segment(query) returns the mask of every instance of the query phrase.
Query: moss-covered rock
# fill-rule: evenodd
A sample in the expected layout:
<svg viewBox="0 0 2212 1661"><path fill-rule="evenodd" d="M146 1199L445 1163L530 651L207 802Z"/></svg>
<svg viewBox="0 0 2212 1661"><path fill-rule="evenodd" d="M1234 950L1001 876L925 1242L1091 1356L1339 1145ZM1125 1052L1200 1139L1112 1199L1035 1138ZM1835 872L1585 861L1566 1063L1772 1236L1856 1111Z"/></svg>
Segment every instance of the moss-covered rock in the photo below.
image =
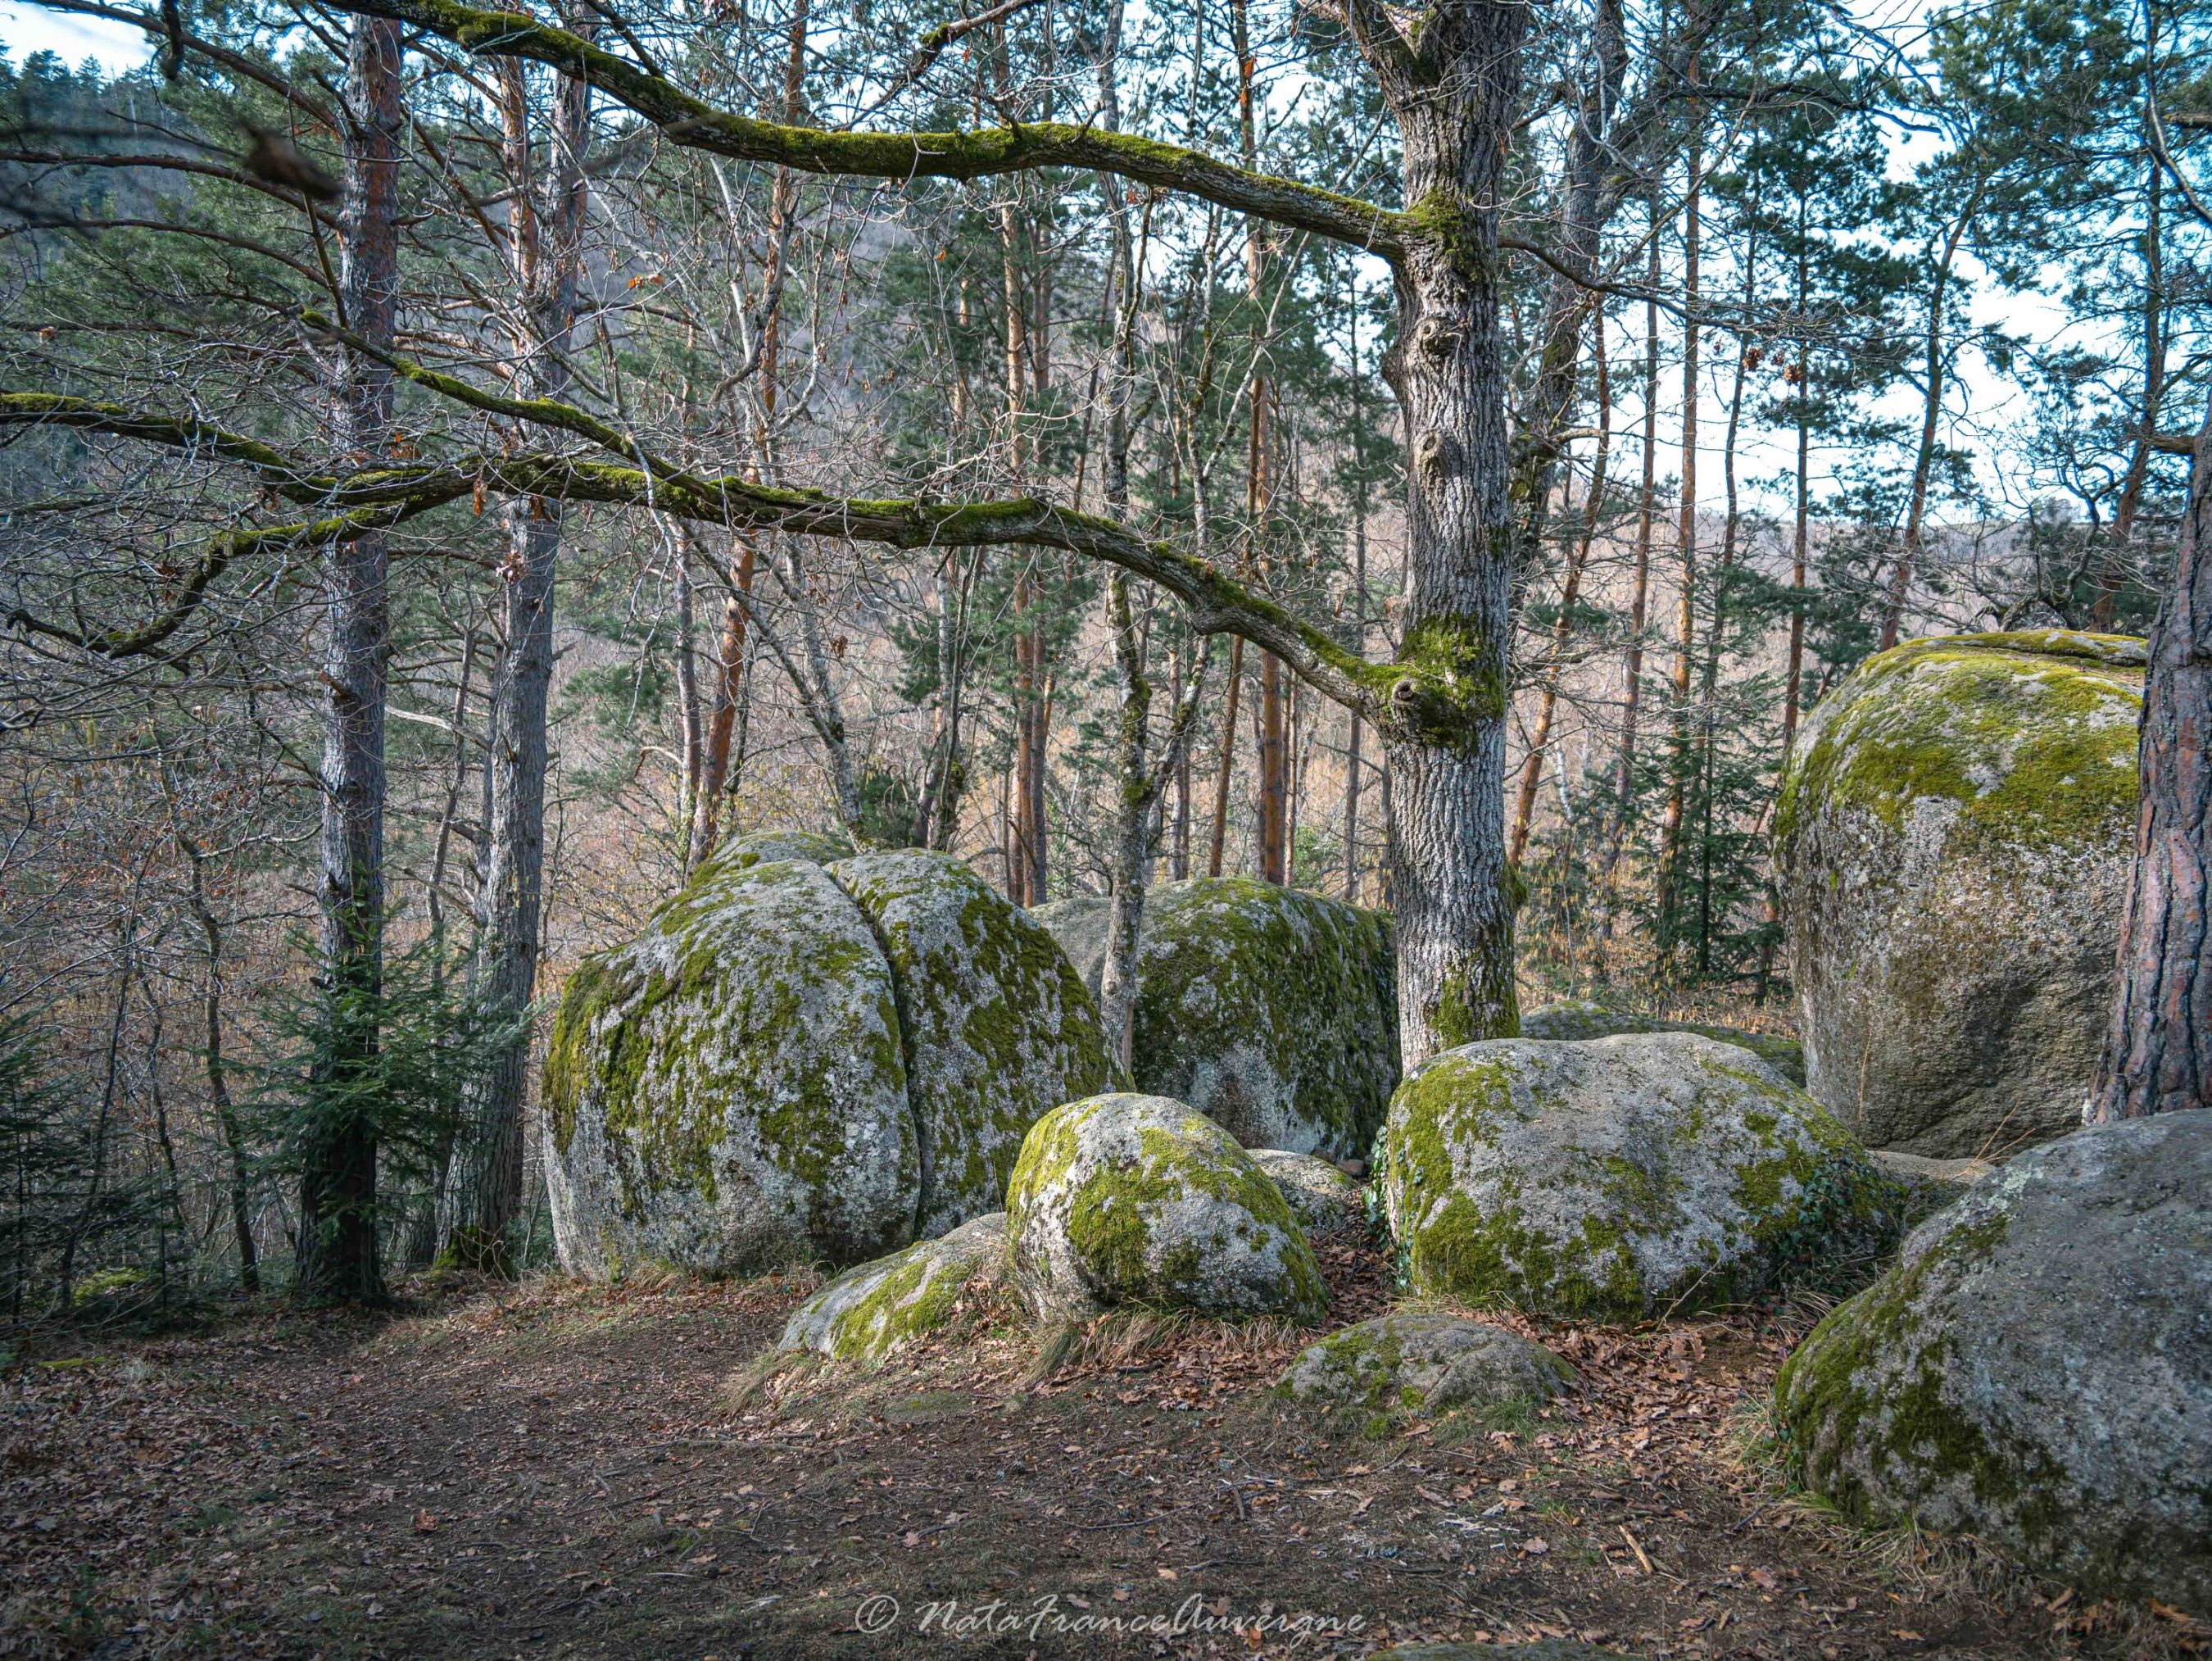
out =
<svg viewBox="0 0 2212 1661"><path fill-rule="evenodd" d="M1798 733L1779 784L1775 851L1810 1091L1869 1144L1942 1158L1987 1156L2061 1134L2078 1123L2109 1015L2117 930L2133 846L2143 642L2122 637L2039 631L1914 641L1870 659L1820 703Z"/></svg>
<svg viewBox="0 0 2212 1661"><path fill-rule="evenodd" d="M1042 1317L1082 1319L1121 1306L1184 1311L1228 1317L1278 1315L1310 1325L1322 1318L1328 1297L1310 1245L1279 1190L1220 1126L1182 1103L1152 1096L1115 1092L1065 1104L1037 1122L1024 1144L1006 1197L1009 1262L1030 1306Z"/></svg>
<svg viewBox="0 0 2212 1661"><path fill-rule="evenodd" d="M829 838L771 831L731 843L629 944L579 965L557 1013L545 1073L556 1244L570 1272L598 1277L641 1258L714 1275L745 1272L796 1261L855 1263L999 1207L1024 1133L1040 1114L1070 1097L1106 1086L1112 1076L1094 1007L1048 935L949 856L916 850L815 862L814 856L848 852Z"/></svg>
<svg viewBox="0 0 2212 1661"><path fill-rule="evenodd" d="M1504 1329L1447 1314L1401 1313L1386 1316L1343 1329L1301 1352L1277 1387L1278 1394L1336 1418L1349 1417L1378 1434L1401 1418L1439 1413L1464 1405L1494 1407L1516 1402L1542 1404L1573 1385L1576 1376L1567 1363L1545 1348Z"/></svg>
<svg viewBox="0 0 2212 1661"><path fill-rule="evenodd" d="M856 850L843 835L793 830L766 829L732 838L718 849L710 864L741 869L764 861L796 860L823 866L852 855Z"/></svg>
<svg viewBox="0 0 2212 1661"><path fill-rule="evenodd" d="M1115 1080L1095 1005L1051 935L960 861L939 854L912 850L845 859L826 868L867 917L892 972L905 1056L908 1097L919 1142L921 1183L918 1231L924 1237L1000 1207L1023 1138L1038 1118L1056 1105L1109 1088Z"/></svg>
<svg viewBox="0 0 2212 1661"><path fill-rule="evenodd" d="M852 1269L816 1292L789 1317L776 1347L781 1352L814 1351L840 1361L871 1365L882 1361L909 1344L941 1330L979 1285L1002 1269L1006 1250L1005 1214L979 1215L938 1238L925 1239L883 1258Z"/></svg>
<svg viewBox="0 0 2212 1661"><path fill-rule="evenodd" d="M1030 908L1029 916L1051 934L1094 999L1099 995L1110 919L1110 897L1098 895L1076 895Z"/></svg>
<svg viewBox="0 0 2212 1661"><path fill-rule="evenodd" d="M1331 1162L1317 1156L1279 1149L1247 1149L1251 1160L1277 1185L1294 1215L1310 1234L1340 1229L1360 1221L1364 1216L1364 1191L1361 1185Z"/></svg>
<svg viewBox="0 0 2212 1661"><path fill-rule="evenodd" d="M717 864L657 914L636 940L582 963L568 981L552 1031L544 1078L550 1133L548 1177L556 1241L570 1271L599 1278L639 1260L726 1275L812 1260L851 1263L912 1239L921 1174L890 972L860 911L817 866L794 861Z"/></svg>
<svg viewBox="0 0 2212 1661"><path fill-rule="evenodd" d="M1399 1046L1390 923L1388 916L1255 879L1234 878L1168 884L1150 895L1139 946L1132 1069L1136 1087L1187 1102L1221 1123L1244 1145L1350 1156L1367 1152L1399 1076Z"/></svg>
<svg viewBox="0 0 2212 1661"><path fill-rule="evenodd" d="M1693 1032L1748 1050L1795 1085L1805 1085L1805 1063L1802 1047L1796 1039L1779 1034L1756 1032L1724 1025L1676 1020L1626 1013L1591 1000L1571 1000L1545 1006L1522 1016L1520 1037L1553 1041L1577 1041L1628 1033L1665 1031Z"/></svg>
<svg viewBox="0 0 2212 1661"><path fill-rule="evenodd" d="M1778 1377L1775 1400L1792 1457L1807 1486L1852 1512L1882 1520L1910 1514L1931 1529L1972 1531L2096 1594L2154 1595L2203 1615L2212 1615L2212 1112L2198 1110L2087 1129L2019 1156L1910 1234L1893 1268L1872 1287L1838 1308L1800 1345Z"/></svg>
<svg viewBox="0 0 2212 1661"><path fill-rule="evenodd" d="M1511 1306L1563 1316L1629 1319L1728 1303L1765 1289L1796 1264L1872 1252L1895 1227L1896 1192L1869 1167L1854 1138L1816 1104L1742 1049L1698 1035L1666 1033L1574 1042L1496 1039L1443 1052L1407 1078L1394 1098L1383 1141L1382 1198L1413 1287L1479 1305Z"/></svg>

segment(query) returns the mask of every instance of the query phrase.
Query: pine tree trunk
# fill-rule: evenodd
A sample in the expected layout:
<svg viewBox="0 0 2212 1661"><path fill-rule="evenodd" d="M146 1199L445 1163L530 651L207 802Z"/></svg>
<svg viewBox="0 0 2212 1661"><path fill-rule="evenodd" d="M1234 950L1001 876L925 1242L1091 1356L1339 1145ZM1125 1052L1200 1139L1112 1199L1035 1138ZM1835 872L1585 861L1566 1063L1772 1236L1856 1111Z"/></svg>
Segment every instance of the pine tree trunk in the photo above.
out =
<svg viewBox="0 0 2212 1661"><path fill-rule="evenodd" d="M1670 714L1667 798L1662 823L1657 940L1662 958L1671 956L1680 934L1681 839L1690 758L1689 701L1694 647L1697 560L1696 496L1700 329L1695 317L1699 297L1702 151L1696 135L1702 112L1693 99L1689 117L1693 130L1687 156L1688 181L1684 210L1684 338L1680 490L1678 534L1679 581Z"/></svg>
<svg viewBox="0 0 2212 1661"><path fill-rule="evenodd" d="M1624 847L1635 800L1635 769L1650 567L1656 516L1656 441L1659 379L1659 317L1656 301L1647 301L1643 404L1642 469L1627 650L1626 654L1621 741L1615 779L1612 824L1602 868L1605 881L1610 885ZM1646 277L1647 293L1657 294L1661 271L1658 234L1659 204L1656 179L1650 197ZM1607 904L1603 930L1609 939L1613 907Z"/></svg>
<svg viewBox="0 0 2212 1661"><path fill-rule="evenodd" d="M315 1098L348 1104L336 1114L318 1110L303 1147L295 1287L304 1295L375 1301L385 1293L377 1237L377 1135L346 1075L374 1064L377 1042L376 1012L381 995L386 672L391 646L386 538L380 532L331 545L325 553L325 680L329 701L323 762L319 957L329 1028ZM356 16L349 41L342 214L344 234L340 282L349 326L373 346L388 350L394 336L398 295L398 183L403 113L399 26L386 21ZM373 358L348 352L342 355L331 420L335 448L356 465L385 453L394 407L392 373Z"/></svg>
<svg viewBox="0 0 2212 1661"><path fill-rule="evenodd" d="M511 1271L507 1232L520 1210L532 1001L540 944L544 789L549 756L547 714L553 663L553 618L562 509L557 502L527 497L508 504L509 553L501 574L504 649L493 674L489 767L491 808L483 879L478 893L478 951L471 969L471 1004L480 1019L504 1031L482 1072L464 1093L460 1167L446 1187L450 1208L441 1229L441 1256L491 1274ZM581 152L588 134L589 94L582 82L563 76L557 83L542 201L531 186L532 147L518 64L507 134L510 173L518 185L514 220L523 305L522 380L533 396L558 399L567 391L569 338L577 305L586 187Z"/></svg>
<svg viewBox="0 0 2212 1661"><path fill-rule="evenodd" d="M2094 1123L2212 1106L2212 417L2196 440L2187 513L2176 571L2152 629L2139 752L2140 805L2135 861L2124 912L2113 1014L2087 1116Z"/></svg>

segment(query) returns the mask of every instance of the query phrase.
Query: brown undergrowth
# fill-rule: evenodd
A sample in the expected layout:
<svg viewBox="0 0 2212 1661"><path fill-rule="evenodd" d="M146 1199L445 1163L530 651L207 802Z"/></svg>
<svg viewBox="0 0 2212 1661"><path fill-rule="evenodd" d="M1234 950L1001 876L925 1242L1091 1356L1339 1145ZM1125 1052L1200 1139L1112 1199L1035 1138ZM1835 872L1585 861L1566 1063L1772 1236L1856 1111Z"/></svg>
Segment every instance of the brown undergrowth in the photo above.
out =
<svg viewBox="0 0 2212 1661"><path fill-rule="evenodd" d="M1414 1421L1382 1439L1336 1438L1267 1390L1310 1333L1142 1316L1107 1318L1040 1342L1002 1291L976 1296L953 1331L874 1372L787 1366L732 1394L816 1277L788 1275L716 1286L669 1278L605 1288L550 1279L521 1288L455 1286L416 1311L380 1320L256 1310L193 1335L90 1344L51 1333L8 1366L0 1434L0 1652L30 1655L793 1657L902 1655L1362 1655L1414 1637L1513 1644L1567 1633L1655 1658L2159 1657L2203 1654L2203 1629L2159 1607L2086 1606L1964 1541L1857 1527L1786 1491L1762 1415L1775 1368L1817 1311L1785 1303L1627 1330L1499 1318L1559 1350L1580 1373L1579 1391L1512 1427ZM1356 1233L1323 1243L1337 1324L1390 1306L1386 1255Z"/></svg>

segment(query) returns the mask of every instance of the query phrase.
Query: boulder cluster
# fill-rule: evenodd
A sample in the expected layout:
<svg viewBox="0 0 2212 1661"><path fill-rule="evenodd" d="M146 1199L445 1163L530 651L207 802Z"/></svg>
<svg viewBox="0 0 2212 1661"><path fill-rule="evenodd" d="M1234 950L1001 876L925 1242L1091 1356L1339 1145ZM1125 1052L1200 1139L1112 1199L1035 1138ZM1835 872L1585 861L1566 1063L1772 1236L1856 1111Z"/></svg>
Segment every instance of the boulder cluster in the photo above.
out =
<svg viewBox="0 0 2212 1661"><path fill-rule="evenodd" d="M992 1299L1047 1324L1133 1308L1323 1326L1330 1299L1315 1241L1384 1224L1409 1307L1318 1337L1277 1384L1281 1402L1368 1436L1459 1412L1506 1427L1578 1381L1549 1349L1460 1309L1631 1323L1731 1305L1806 1279L1844 1299L1799 1347L1776 1384L1776 1421L1798 1480L1852 1514L1974 1533L2097 1594L2147 1595L2212 1612L2212 1110L2081 1129L2079 1116L2105 1021L2133 819L2142 642L2049 631L1915 642L1872 658L1812 712L1786 763L1776 849L1802 1050L1791 1038L1571 1001L1534 1011L1518 1037L1461 1045L1400 1076L1389 916L1244 879L1180 882L1153 891L1139 939L1130 1076L1111 1061L1096 1011L1107 903L1081 898L1023 912L951 858L918 851L858 855L815 837L756 837L728 848L630 942L580 966L561 1005L545 1074L556 1236L571 1272L603 1276L646 1259L719 1275L810 1262L845 1267L792 1315L777 1348L872 1366Z"/></svg>

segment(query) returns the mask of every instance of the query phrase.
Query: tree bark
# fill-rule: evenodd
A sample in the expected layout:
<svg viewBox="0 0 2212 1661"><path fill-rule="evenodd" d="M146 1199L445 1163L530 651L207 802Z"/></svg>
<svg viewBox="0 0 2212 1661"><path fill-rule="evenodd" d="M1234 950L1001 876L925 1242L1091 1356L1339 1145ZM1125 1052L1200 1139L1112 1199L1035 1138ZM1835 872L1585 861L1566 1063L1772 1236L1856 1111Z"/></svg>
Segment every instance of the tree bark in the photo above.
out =
<svg viewBox="0 0 2212 1661"><path fill-rule="evenodd" d="M1611 401L1602 317L1594 335L1599 418L1598 438L1583 529L1565 569L1553 635L1551 660L1543 673L1538 709L1521 776L1508 849L1508 861L1517 867L1523 858L1554 719L1565 652L1571 634L1573 615L1602 507L1609 451Z"/></svg>
<svg viewBox="0 0 2212 1661"><path fill-rule="evenodd" d="M1508 447L1496 252L1503 165L1517 97L1525 8L1467 0L1425 14L1416 49L1389 15L1362 4L1352 13L1363 52L1375 67L1401 130L1404 200L1425 218L1454 227L1454 234L1408 253L1395 272L1400 320L1396 380L1410 434L1407 528L1410 581L1399 669L1382 735L1391 766L1395 825L1392 849L1402 1059L1410 1068L1443 1048L1519 1031L1504 830L1504 734L1511 584Z"/></svg>
<svg viewBox="0 0 2212 1661"><path fill-rule="evenodd" d="M489 756L490 811L470 990L472 1009L497 1034L483 1069L464 1091L459 1167L445 1188L449 1207L441 1229L441 1256L486 1273L512 1273L507 1232L520 1210L531 1029L528 1019L540 946L544 789L549 756L547 711L553 665L553 616L562 514L559 501L531 496L508 504L508 552L501 571L503 650L493 672ZM561 399L568 389L568 348L578 301L586 188L582 152L588 137L589 88L572 76L556 80L542 193L536 186L525 89L518 64L504 113L507 170L515 192L509 237L521 302L516 342L529 397Z"/></svg>
<svg viewBox="0 0 2212 1661"><path fill-rule="evenodd" d="M1693 135L1687 151L1688 181L1684 206L1684 339L1680 499L1678 522L1679 583L1669 725L1667 795L1662 825L1658 900L1657 943L1662 958L1672 954L1679 933L1681 837L1689 762L1689 698L1694 649L1697 568L1696 492L1700 331L1696 314L1700 295L1702 148L1696 135L1703 108L1693 98L1689 116Z"/></svg>
<svg viewBox="0 0 2212 1661"><path fill-rule="evenodd" d="M2188 507L2177 567L2151 631L2139 752L2140 802L2136 854L2124 916L2112 1018L2087 1116L2094 1123L2212 1106L2212 416L2196 439Z"/></svg>
<svg viewBox="0 0 2212 1661"><path fill-rule="evenodd" d="M387 542L380 532L328 544L325 554L325 681L328 700L321 781L320 979L329 1025L319 1079L310 1084L316 1106L301 1153L301 1220L295 1256L295 1288L304 1295L377 1302L385 1294L377 1234L377 1128L347 1076L374 1064L382 965L386 696L390 642ZM348 328L373 348L390 349L395 332L398 295L398 180L403 120L400 29L390 21L357 16L349 34L343 145L340 288ZM332 416L334 448L362 462L385 453L393 411L393 374L374 356L346 350L340 356Z"/></svg>

